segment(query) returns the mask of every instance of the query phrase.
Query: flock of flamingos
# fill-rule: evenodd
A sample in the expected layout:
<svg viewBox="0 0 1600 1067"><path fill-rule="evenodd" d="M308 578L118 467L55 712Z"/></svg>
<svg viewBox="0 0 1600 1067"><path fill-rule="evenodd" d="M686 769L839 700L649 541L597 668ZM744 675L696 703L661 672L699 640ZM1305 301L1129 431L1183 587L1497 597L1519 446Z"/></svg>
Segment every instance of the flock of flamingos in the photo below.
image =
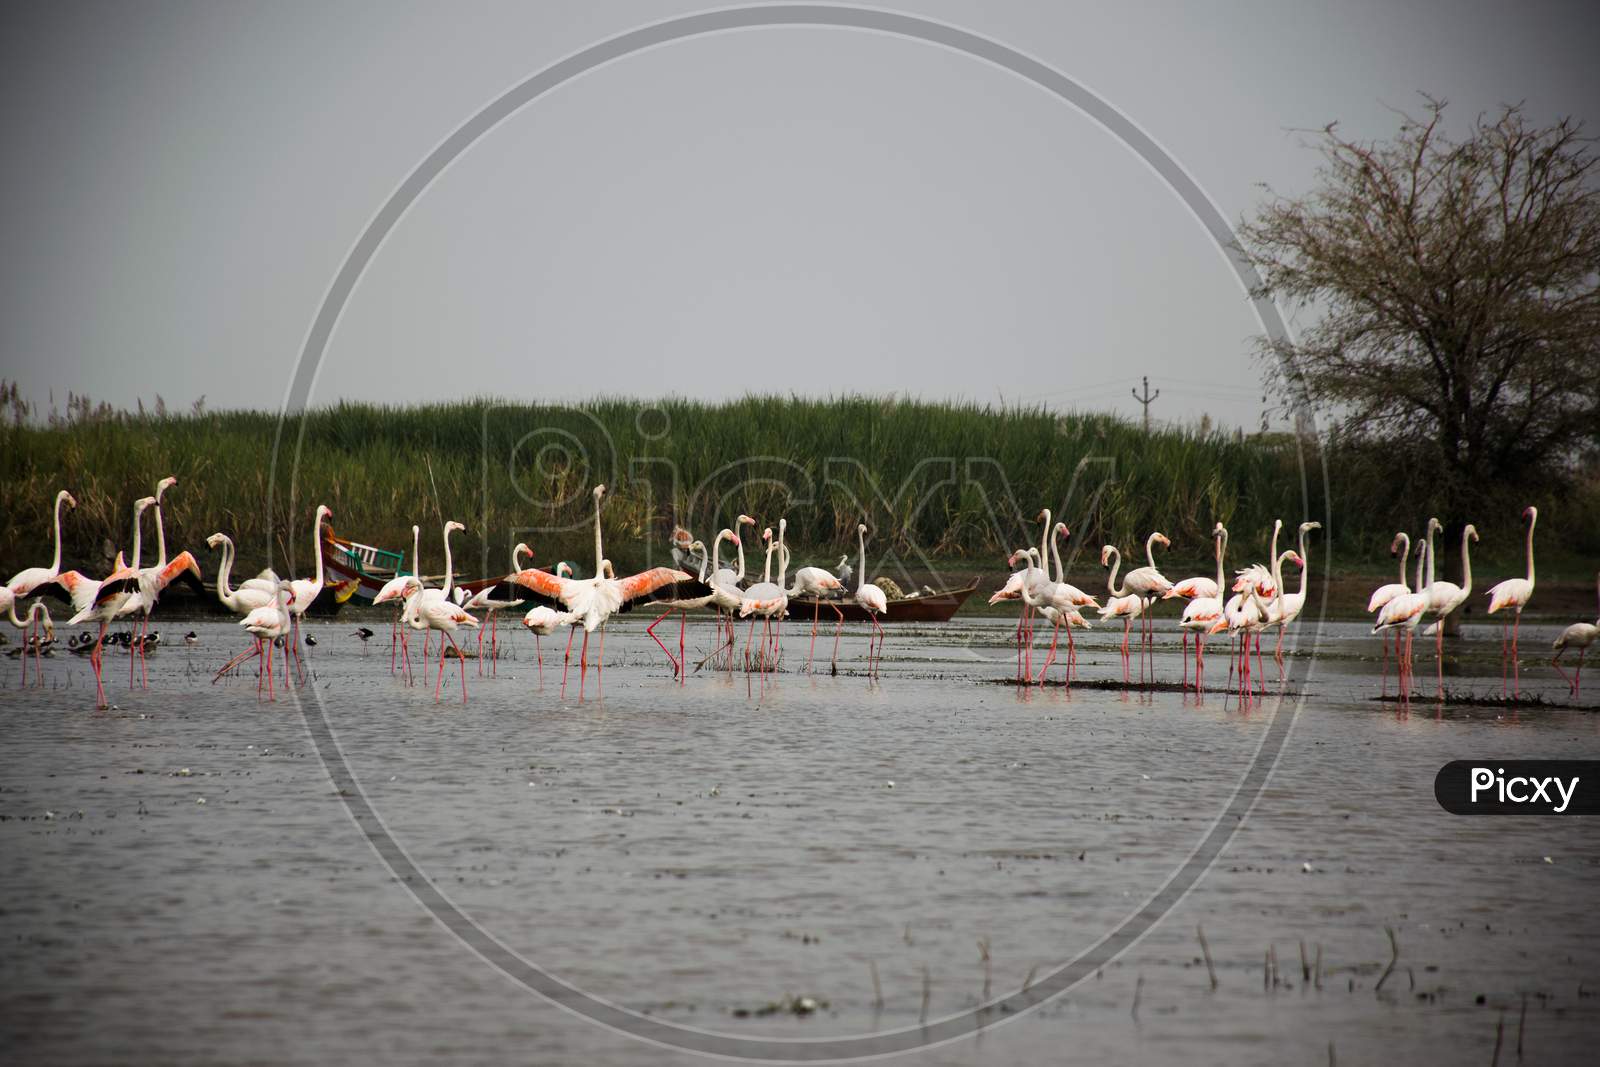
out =
<svg viewBox="0 0 1600 1067"><path fill-rule="evenodd" d="M427 672L430 635L439 633L434 699L439 700L447 658L458 660L463 702L467 701L466 658L455 639L462 628L478 629L481 673L483 632L475 610L490 621L491 661L497 660L496 613L533 601L522 622L538 639L568 629L562 684L564 692L574 637L581 628L580 696L588 668L588 638L598 630L597 685L603 668L605 624L613 615L639 604L662 609L647 631L667 656L680 683L688 673L684 622L689 611L716 611L718 647L702 661L735 670L736 620L748 618L743 670L765 678L776 667L782 623L792 597L807 597L814 606L807 669L812 669L821 608L828 603L838 617L834 635L833 671L844 617L834 604L853 601L870 619L866 674L877 676L885 633L879 620L893 608L880 586L867 582L866 524L859 524L857 581L844 558L835 571L807 565L790 574L785 520L762 531L765 565L759 581L747 577L741 529L757 522L745 514L717 534L710 550L680 527L672 536L673 567L660 566L620 578L605 554L600 519L605 486L593 490L595 566L591 578L576 579L566 563L549 570L522 566L525 543L512 550L511 572L471 596L454 583L449 535L466 527L454 520L444 525L445 566L442 587L430 588L417 574L396 577L379 592L374 603L396 603L391 636L391 671L412 681L409 631L423 632L422 669ZM1220 522L1214 529L1216 574L1172 582L1157 568L1154 548L1171 544L1159 531L1146 539L1144 564L1123 574L1121 552L1107 544L1100 556L1109 573L1105 602L1065 581L1059 544L1070 532L1045 509L1040 544L1013 551L1007 564L1016 569L989 602L1019 601L1017 682L1042 685L1056 661L1059 637L1067 632L1062 681L1069 686L1076 675L1075 629L1091 627L1082 611L1122 625L1123 684L1132 684L1130 642L1137 621L1141 683L1148 663L1153 679L1154 609L1159 601L1180 599L1185 687L1203 688L1208 636L1230 634L1230 682L1247 701L1264 673L1260 640L1265 631L1276 630L1275 661L1283 678L1283 636L1305 609L1310 556L1309 537L1321 524L1300 523L1295 547L1277 551L1283 522L1275 523L1268 563L1253 563L1226 578L1228 532ZM118 619L131 622L129 684L148 686L144 651L153 644L148 623L164 589L187 573L200 579L199 563L188 550L169 558L161 515L162 497L178 480L169 476L135 504L131 563L119 553L111 573L98 580L61 567L61 510L77 503L65 489L55 498L53 562L17 573L0 592L0 614L26 635L20 650L25 685L29 654L42 684L42 659L54 642L54 623L43 599L35 599L20 618L17 604L31 597L54 596L71 604L70 626L98 624L98 633L68 646L89 656L96 676L98 707L107 707L101 664L109 626ZM251 644L216 673L220 677L258 659L258 693L274 698L273 658L281 650L284 682L304 677L299 619L324 588L322 525L333 513L319 505L313 524L315 577L285 580L270 571L231 586L234 543L222 532L207 538L209 547L221 550L216 593L251 638ZM1392 631L1401 700L1411 698L1414 631L1427 619L1442 664L1444 624L1473 594L1469 545L1479 537L1471 524L1461 534L1462 583L1435 578L1433 539L1443 524L1432 518L1422 538L1397 534L1390 551L1400 559L1398 580L1374 591L1367 607L1384 642L1384 692ZM1489 588L1488 614L1511 613L1502 633L1502 683L1514 700L1519 696L1519 620L1535 589L1533 539L1537 508L1525 509L1527 573ZM1584 657L1600 633L1599 619L1570 625L1555 641L1554 665L1577 697ZM1034 672L1034 614L1052 624L1049 650L1039 671ZM157 560L144 566L142 534L144 511L153 510ZM654 631L675 613L681 622L677 655ZM1579 651L1576 675L1568 676L1559 661L1570 648ZM1299 568L1298 589L1286 590L1284 564ZM722 564L723 544L732 545L737 567ZM1408 583L1408 562L1415 549L1416 562ZM414 526L414 570L420 530Z"/></svg>

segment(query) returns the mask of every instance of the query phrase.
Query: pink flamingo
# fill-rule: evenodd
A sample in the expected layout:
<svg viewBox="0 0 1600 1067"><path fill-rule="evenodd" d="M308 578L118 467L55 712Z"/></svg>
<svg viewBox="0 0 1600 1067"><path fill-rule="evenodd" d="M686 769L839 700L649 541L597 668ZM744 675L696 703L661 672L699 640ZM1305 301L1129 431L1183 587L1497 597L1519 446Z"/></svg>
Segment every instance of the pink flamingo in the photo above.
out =
<svg viewBox="0 0 1600 1067"><path fill-rule="evenodd" d="M1188 635L1192 632L1195 636L1195 688L1198 693L1203 686L1203 656L1204 638L1212 625L1221 617L1224 605L1221 592L1226 585L1225 572L1225 559L1228 533L1224 525L1218 521L1213 531L1217 572L1215 580L1208 578L1191 578L1175 584L1162 599L1179 597L1188 599L1179 622L1184 641L1183 654L1185 667L1184 684L1187 685Z"/></svg>
<svg viewBox="0 0 1600 1067"><path fill-rule="evenodd" d="M865 549L865 536L868 529L865 523L858 523L859 572L857 589L854 594L854 602L866 612L877 639L876 663L881 664L884 631L878 620L878 616L888 613L888 604L886 595L880 587L867 581L867 559ZM869 652L868 667L869 677L876 675L872 638L869 634Z"/></svg>
<svg viewBox="0 0 1600 1067"><path fill-rule="evenodd" d="M1513 700L1520 697L1519 683L1518 642L1521 613L1533 595L1535 584L1535 573L1533 547L1534 530L1538 514L1536 506L1528 506L1522 514L1528 524L1526 540L1527 577L1507 579L1492 587L1487 594L1490 598L1488 613L1493 614L1509 606L1515 612L1510 634L1510 653ZM1505 683L1506 634L1503 626L1502 637L1502 659L1503 691Z"/></svg>
<svg viewBox="0 0 1600 1067"><path fill-rule="evenodd" d="M584 629L584 641L580 656L580 700L587 669L587 646L590 634L598 629L601 634L600 660L596 678L603 679L604 624L627 602L643 598L670 583L689 580L691 576L674 568L657 567L618 580L610 561L604 558L600 515L606 486L600 485L594 489L596 570L593 578L581 580L560 577L538 569L528 568L509 576L508 580L543 596L558 600L577 616L573 622ZM568 639L568 657L572 638Z"/></svg>
<svg viewBox="0 0 1600 1067"><path fill-rule="evenodd" d="M1121 619L1124 623L1124 639L1120 650L1124 665L1124 685L1131 684L1130 659L1129 645L1132 621L1142 615L1144 608L1144 599L1127 588L1125 580L1119 589L1117 579L1121 564L1120 550L1111 545L1104 545L1101 554L1101 566L1110 568L1107 584L1109 598L1099 612L1101 620Z"/></svg>
<svg viewBox="0 0 1600 1067"><path fill-rule="evenodd" d="M1072 631L1076 628L1088 629L1092 628L1077 609L1085 607L1100 607L1097 599L1065 581L1065 573L1059 546L1061 540L1070 538L1070 532L1065 522L1056 522L1051 533L1050 547L1054 568L1054 580L1047 585L1039 584L1038 589L1046 601L1039 609L1053 628L1051 648L1038 679L1042 682L1055 658L1061 626L1066 626L1069 648L1067 659L1066 682L1069 686L1075 670L1076 660L1075 642Z"/></svg>
<svg viewBox="0 0 1600 1067"><path fill-rule="evenodd" d="M1381 610L1372 632L1376 634L1388 629L1396 629L1396 656L1399 674L1400 696L1402 703L1409 703L1411 691L1412 661L1412 641L1414 632L1427 606L1427 599L1422 591L1426 549L1419 553L1415 569L1416 592L1410 592L1394 597ZM1400 646L1402 630L1404 634L1405 646L1403 653Z"/></svg>
<svg viewBox="0 0 1600 1067"><path fill-rule="evenodd" d="M391 675L401 668L410 679L409 652L405 630L400 625L400 618L404 611L404 592L408 585L407 579L415 576L421 581L417 565L420 554L420 526L413 525L412 575L397 575L383 585L373 599L374 606L393 601L399 605L392 619L391 648Z"/></svg>
<svg viewBox="0 0 1600 1067"><path fill-rule="evenodd" d="M258 675L257 693L259 698L264 674L268 701L275 701L272 660L274 646L281 642L283 647L283 667L286 683L291 669L291 656L288 639L293 629L293 582L279 580L276 585L273 603L252 609L238 624L254 637L254 647L235 659L239 662L254 656L259 658L261 665Z"/></svg>
<svg viewBox="0 0 1600 1067"><path fill-rule="evenodd" d="M814 615L806 671L812 672L814 648L820 617L820 608L824 600L828 600L831 610L835 611L837 617L833 671L836 673L837 648L844 618L843 612L830 599L844 592L844 584L832 573L822 567L809 566L796 569L793 580L794 584L785 592L788 597L813 597Z"/></svg>
<svg viewBox="0 0 1600 1067"><path fill-rule="evenodd" d="M1468 523L1462 531L1461 555L1463 572L1462 586L1445 580L1431 581L1422 591L1427 603L1426 611L1434 615L1434 622L1424 631L1424 635L1434 635L1436 639L1436 662L1438 686L1437 697L1442 702L1444 698L1442 674L1443 637L1446 619L1468 601L1472 590L1472 577L1470 561L1470 543L1479 539L1474 525ZM1443 529L1437 518L1430 518L1428 556L1432 558L1431 534L1436 529Z"/></svg>
<svg viewBox="0 0 1600 1067"><path fill-rule="evenodd" d="M652 601L666 610L646 628L647 634L658 644L673 664L675 676L682 684L686 684L686 616L688 611L706 608L717 601L717 589L707 581L709 574L720 568L720 546L723 540L737 540L737 536L730 530L725 528L715 537L711 556L707 557L704 543L695 539L683 548L685 561L697 553L700 560L696 578L684 583L677 583L664 589L663 594ZM675 657L655 633L656 627L674 613L680 617L680 653ZM674 545L674 557L678 559L678 545Z"/></svg>
<svg viewBox="0 0 1600 1067"><path fill-rule="evenodd" d="M751 653L756 617L763 620L763 636L761 650L755 662L764 676L770 665L776 666L776 654L772 647L771 621L774 617L781 618L787 611L788 598L783 582L787 564L782 558L781 541L773 539L771 527L763 530L763 540L767 543L763 580L747 588L741 596L738 618L751 618L746 650L746 670L748 674L751 663ZM774 553L779 553L780 573L776 582L772 580L772 560ZM786 520L780 520L780 527L786 525Z"/></svg>
<svg viewBox="0 0 1600 1067"><path fill-rule="evenodd" d="M1552 660L1552 664L1567 682L1572 696L1576 698L1581 695L1581 671L1587 650L1600 636L1600 614L1594 623L1580 622L1568 626L1556 639L1552 645L1556 653ZM1579 657L1575 678L1569 678L1561 667L1559 661L1568 648L1578 648ZM1600 597L1600 579L1597 579L1597 597Z"/></svg>
<svg viewBox="0 0 1600 1067"><path fill-rule="evenodd" d="M75 509L76 501L70 492L64 489L59 491L55 499L53 524L54 536L54 555L50 566L28 568L14 574L6 583L4 589L18 599L24 599L43 587L55 583L60 573L62 551L61 512L63 504ZM33 614L31 607L28 615L31 619Z"/></svg>
<svg viewBox="0 0 1600 1067"><path fill-rule="evenodd" d="M1411 592L1407 579L1407 565L1410 549L1410 536L1404 532L1398 532L1391 543L1391 557L1400 554L1398 582L1382 585L1372 593L1366 609L1368 614L1378 612L1393 598ZM1389 636L1386 630L1382 635L1383 653L1383 692L1386 697L1387 690L1387 666L1389 654ZM1398 658L1398 647L1395 654Z"/></svg>
<svg viewBox="0 0 1600 1067"><path fill-rule="evenodd" d="M327 505L319 505L315 513L312 532L315 563L315 575L312 579L292 579L293 593L289 608L293 625L293 632L289 640L299 676L304 678L304 666L299 647L301 636L301 618L320 595L324 587L324 562L322 528L324 520L331 519L333 513Z"/></svg>
<svg viewBox="0 0 1600 1067"><path fill-rule="evenodd" d="M142 544L141 518L144 510L155 502L153 497L144 497L134 503L134 544L132 565L125 564L120 552L111 574L97 583L86 580L75 572L70 572L59 579L72 598L76 612L67 622L74 626L87 622L98 622L100 626L91 659L97 682L97 706L102 710L109 706L103 689L102 668L104 636L110 622L124 612L139 595L137 580Z"/></svg>
<svg viewBox="0 0 1600 1067"><path fill-rule="evenodd" d="M1163 533L1153 532L1146 540L1147 566L1134 569L1124 576L1123 585L1129 592L1142 598L1145 602L1141 608L1142 623L1141 642L1141 679L1144 674L1145 656L1153 656L1153 618L1150 613L1156 599L1164 596L1173 585L1156 567L1153 557L1153 546L1158 543L1165 547L1170 547L1170 540ZM1153 678L1153 657L1150 670Z"/></svg>
<svg viewBox="0 0 1600 1067"><path fill-rule="evenodd" d="M524 614L523 623L535 636L539 678L542 687L542 647L540 637L553 635L560 628L570 626L579 619L575 612L558 612L546 605L537 605Z"/></svg>
<svg viewBox="0 0 1600 1067"><path fill-rule="evenodd" d="M53 621L46 605L40 600L36 600L31 604L25 617L19 618L16 614L17 597L8 588L0 587L0 617L25 634L20 651L21 665L21 676L20 687L27 687L26 675L29 651L33 653L36 670L36 684L42 686L43 680L40 638L35 636L35 622L42 616L38 629L45 641L54 641L54 630Z"/></svg>
<svg viewBox="0 0 1600 1067"><path fill-rule="evenodd" d="M462 626L479 628L478 620L447 598L424 596L421 581L413 576L410 582L403 622L417 630L438 630L441 636L436 682L435 701L439 701L445 662L444 641L448 640L458 662L464 705L468 702L464 657L453 635Z"/></svg>
<svg viewBox="0 0 1600 1067"><path fill-rule="evenodd" d="M166 552L161 504L164 492L177 484L178 478L170 476L161 480L156 486L153 505L158 542L158 559L154 566L141 570L138 577L141 594L128 613L137 612L142 616L138 637L130 651L130 689L133 681L133 653L137 651L142 687L148 690L148 682L145 655L145 643L150 616L160 595L177 576L187 571L198 580L200 575L198 561L186 550L169 562Z"/></svg>

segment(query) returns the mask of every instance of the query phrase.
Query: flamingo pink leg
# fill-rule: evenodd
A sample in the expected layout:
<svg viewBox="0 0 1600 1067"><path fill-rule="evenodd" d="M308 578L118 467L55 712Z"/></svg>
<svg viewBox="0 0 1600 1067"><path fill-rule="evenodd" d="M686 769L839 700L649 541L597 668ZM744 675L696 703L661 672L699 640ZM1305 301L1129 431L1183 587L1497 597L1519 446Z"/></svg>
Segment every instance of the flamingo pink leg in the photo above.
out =
<svg viewBox="0 0 1600 1067"><path fill-rule="evenodd" d="M678 660L655 633L656 627L673 613L673 609L669 609L651 623L647 628L647 633L668 657L673 665L675 678L681 673L681 666Z"/></svg>

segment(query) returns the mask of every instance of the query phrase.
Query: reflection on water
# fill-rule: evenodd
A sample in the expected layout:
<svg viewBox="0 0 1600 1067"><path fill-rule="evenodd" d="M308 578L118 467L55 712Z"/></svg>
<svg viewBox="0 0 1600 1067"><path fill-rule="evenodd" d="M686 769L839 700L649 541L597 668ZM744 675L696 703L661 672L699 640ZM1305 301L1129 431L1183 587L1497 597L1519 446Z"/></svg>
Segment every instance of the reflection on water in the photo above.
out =
<svg viewBox="0 0 1600 1067"><path fill-rule="evenodd" d="M1187 855L1235 787L1276 707L1273 699L1244 709L1225 693L1226 653L1213 642L1206 694L1000 686L1016 666L1006 622L890 629L881 681L858 677L866 636L847 630L839 677L803 674L809 626L785 626L783 671L765 683L704 671L679 688L638 619L624 619L609 635L603 700L559 698L560 642L546 641L542 688L527 634L511 635L496 678L467 665L471 704L433 703L432 687L392 681L385 632L364 657L351 623L315 624L310 663L345 753L387 826L442 890L507 944L599 997L691 1025L748 1034L835 1035L914 1025L1016 988L1078 952L1135 908ZM691 1058L630 1042L539 1001L468 954L389 879L333 794L294 703L258 704L253 676L211 685L209 672L239 644L237 627L203 622L198 648L166 647L152 661L152 692L131 694L107 657L113 712L95 713L88 663L65 655L46 662L50 689L22 693L6 660L0 837L5 855L0 1048L10 1062L428 1060L657 1063ZM1289 690L1305 697L1279 767L1253 815L1196 890L1124 959L1046 1008L973 1040L911 1056L917 1062L1325 1062L1330 1041L1343 1061L1488 1059L1503 1015L1507 1063L1518 1028L1532 1061L1577 1059L1600 1032L1600 924L1592 916L1600 847L1584 820L1451 818L1433 803L1432 777L1451 758L1600 756L1599 718L1557 706L1528 709L1380 705L1376 642L1327 626L1313 666L1303 634ZM1450 689L1498 692L1498 646L1485 635L1446 675ZM1120 679L1119 633L1078 635L1082 678ZM813 996L823 1007L805 1018L762 1010L789 997ZM1560 703L1566 688L1530 665L1523 686ZM715 645L712 625L698 620L687 637L692 663ZM1180 675L1165 633L1154 667L1162 682ZM1194 928L1202 924L1219 981L1213 993ZM1417 685L1431 692L1432 656L1418 645ZM1391 956L1387 926L1400 952L1380 994L1373 991ZM1526 627L1523 649L1548 646L1540 628Z"/></svg>

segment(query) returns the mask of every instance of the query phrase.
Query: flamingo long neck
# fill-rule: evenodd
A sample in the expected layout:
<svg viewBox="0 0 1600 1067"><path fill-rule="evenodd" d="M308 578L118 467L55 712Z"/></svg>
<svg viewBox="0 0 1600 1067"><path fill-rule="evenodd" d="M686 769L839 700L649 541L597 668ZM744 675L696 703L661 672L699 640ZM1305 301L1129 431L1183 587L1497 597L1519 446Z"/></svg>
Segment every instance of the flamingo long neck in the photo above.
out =
<svg viewBox="0 0 1600 1067"><path fill-rule="evenodd" d="M1426 553L1425 549L1419 551L1418 559L1415 567L1415 585L1412 592L1420 592L1423 588L1423 578Z"/></svg>
<svg viewBox="0 0 1600 1067"><path fill-rule="evenodd" d="M763 584L770 584L771 578L772 556L777 547L776 540L769 538L765 552L765 558L763 574Z"/></svg>
<svg viewBox="0 0 1600 1067"><path fill-rule="evenodd" d="M1059 549L1059 529L1052 535L1051 548L1054 564L1055 581L1059 584L1064 582L1064 570Z"/></svg>
<svg viewBox="0 0 1600 1067"><path fill-rule="evenodd" d="M786 519L780 519L778 541L779 570L778 581L779 586L784 585L789 561L789 554L785 544L786 530Z"/></svg>
<svg viewBox="0 0 1600 1067"><path fill-rule="evenodd" d="M1398 584L1403 587L1407 587L1407 565L1410 549L1410 540L1409 535L1402 532L1398 535L1403 545L1400 559L1399 568Z"/></svg>
<svg viewBox="0 0 1600 1067"><path fill-rule="evenodd" d="M452 530L448 522L443 532L445 561L445 573L443 590L446 600L450 597L453 587L453 559L450 538ZM320 566L321 562L319 554L319 580L321 575Z"/></svg>
<svg viewBox="0 0 1600 1067"><path fill-rule="evenodd" d="M1274 556L1272 571L1272 576L1275 589L1274 601L1281 606L1284 593L1281 572L1282 561L1293 552L1287 549L1283 554Z"/></svg>
<svg viewBox="0 0 1600 1067"><path fill-rule="evenodd" d="M65 498L65 493L58 493L55 504L54 517L54 553L51 568L51 574L59 574L62 554L61 513L62 504Z"/></svg>
<svg viewBox="0 0 1600 1067"><path fill-rule="evenodd" d="M1463 577L1462 587L1464 596L1470 595L1472 588L1472 576L1470 560L1469 534L1473 532L1470 527L1463 528L1461 552L1462 557Z"/></svg>
<svg viewBox="0 0 1600 1067"><path fill-rule="evenodd" d="M322 547L322 539L320 535L323 513L319 507L315 516L312 534L313 536L315 560L315 573L314 584L320 589L324 583L324 563Z"/></svg>
<svg viewBox="0 0 1600 1067"><path fill-rule="evenodd" d="M224 535L222 542L222 558L219 566L217 584L219 600L225 604L233 598L234 593L230 586L230 577L234 556L234 547L232 541Z"/></svg>
<svg viewBox="0 0 1600 1067"><path fill-rule="evenodd" d="M135 527L131 569L136 571L140 570L142 537L142 508L135 508Z"/></svg>
<svg viewBox="0 0 1600 1067"><path fill-rule="evenodd" d="M1431 586L1435 581L1435 554L1434 537L1435 531L1439 528L1436 522L1430 520L1427 530L1425 551L1427 560L1426 571L1426 585Z"/></svg>
<svg viewBox="0 0 1600 1067"><path fill-rule="evenodd" d="M745 556L743 548L743 539L741 536L737 543L737 551L738 569L735 581L740 582L744 581L746 572L746 567Z"/></svg>
<svg viewBox="0 0 1600 1067"><path fill-rule="evenodd" d="M1153 533L1147 539L1146 544L1147 564L1153 571L1156 567L1153 557L1153 546L1159 533Z"/></svg>
<svg viewBox="0 0 1600 1067"><path fill-rule="evenodd" d="M1303 601L1307 591L1309 564L1309 553L1307 537L1309 531L1302 526L1299 532L1298 542L1300 555L1302 560L1299 591L1298 592Z"/></svg>
<svg viewBox="0 0 1600 1067"><path fill-rule="evenodd" d="M511 558L511 572L514 573L520 570L520 556L522 553L523 547L520 543L513 547Z"/></svg>
<svg viewBox="0 0 1600 1067"><path fill-rule="evenodd" d="M420 528L414 524L413 529L414 542L413 546L412 569L412 576L416 577L420 584L421 576L419 563L420 555Z"/></svg>
<svg viewBox="0 0 1600 1067"><path fill-rule="evenodd" d="M1226 588L1224 560L1228 535L1224 527L1218 532L1216 553L1217 565L1217 586L1219 593Z"/></svg>
<svg viewBox="0 0 1600 1067"><path fill-rule="evenodd" d="M720 569L720 545L727 538L729 531L725 530L720 532L713 542L710 565L710 574L715 575ZM703 574L701 580L705 581L707 575Z"/></svg>
<svg viewBox="0 0 1600 1067"><path fill-rule="evenodd" d="M597 495L595 499L595 529L594 533L596 568L596 576L600 575L604 559L601 525L601 498Z"/></svg>
<svg viewBox="0 0 1600 1067"><path fill-rule="evenodd" d="M1537 511L1530 518L1526 540L1527 570L1527 581L1531 587L1535 581L1535 568L1533 546L1534 529L1537 519Z"/></svg>
<svg viewBox="0 0 1600 1067"><path fill-rule="evenodd" d="M1120 550L1113 547L1109 550L1113 560L1111 571L1108 578L1107 587L1111 595L1119 597L1127 595L1127 590L1117 588L1117 579L1121 563Z"/></svg>
<svg viewBox="0 0 1600 1067"><path fill-rule="evenodd" d="M1282 526L1281 519L1275 523L1274 532L1271 541L1269 555L1269 560L1275 560L1278 553L1277 547ZM1275 572L1273 581L1277 580Z"/></svg>
<svg viewBox="0 0 1600 1067"><path fill-rule="evenodd" d="M865 548L865 531L858 527L859 569L857 577L857 585L858 589L866 584L867 566Z"/></svg>
<svg viewBox="0 0 1600 1067"><path fill-rule="evenodd" d="M1041 514L1044 524L1041 534L1039 549L1041 563L1047 566L1050 560L1049 547L1049 542L1053 529L1052 514L1050 508L1043 508Z"/></svg>

